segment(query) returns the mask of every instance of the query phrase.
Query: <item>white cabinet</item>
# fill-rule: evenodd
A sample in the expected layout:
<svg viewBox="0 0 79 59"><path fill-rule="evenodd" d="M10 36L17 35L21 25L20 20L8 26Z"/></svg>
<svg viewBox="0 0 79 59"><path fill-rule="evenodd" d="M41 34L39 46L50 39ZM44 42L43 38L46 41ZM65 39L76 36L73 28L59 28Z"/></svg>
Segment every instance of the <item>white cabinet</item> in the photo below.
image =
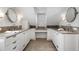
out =
<svg viewBox="0 0 79 59"><path fill-rule="evenodd" d="M56 37L52 39L55 41L53 41L57 49L57 50L62 51L76 51L77 48L76 45L77 42L76 41L78 36L75 34L76 35L72 34L65 34L59 33L53 37Z"/></svg>
<svg viewBox="0 0 79 59"><path fill-rule="evenodd" d="M29 31L27 31L29 30L25 31L17 35L17 39L18 37L17 42L17 46L18 50L23 50L29 42L30 40Z"/></svg>
<svg viewBox="0 0 79 59"><path fill-rule="evenodd" d="M51 34L53 33L52 29L47 29L47 40L52 40L52 36L55 37Z"/></svg>
<svg viewBox="0 0 79 59"><path fill-rule="evenodd" d="M65 32L65 34L52 29L48 29L48 34L47 39L50 40L48 39L52 40L52 41L59 52L60 51L74 51L79 50L79 34L66 34Z"/></svg>
<svg viewBox="0 0 79 59"><path fill-rule="evenodd" d="M65 34L64 37L64 50L69 51L75 51L77 49L77 45L76 45L78 38L77 34L68 34L70 35Z"/></svg>
<svg viewBox="0 0 79 59"><path fill-rule="evenodd" d="M23 50L23 45L24 37L23 33L21 33L17 35L17 50Z"/></svg>
<svg viewBox="0 0 79 59"><path fill-rule="evenodd" d="M35 29L30 29L28 30L29 32L30 39L35 40L36 40L35 33Z"/></svg>
<svg viewBox="0 0 79 59"><path fill-rule="evenodd" d="M15 35L11 37L6 39L5 42L5 48L6 52L7 50L10 51L14 51L15 50L16 52L17 48L17 40L16 35Z"/></svg>
<svg viewBox="0 0 79 59"><path fill-rule="evenodd" d="M54 44L57 49L58 50L62 51L64 46L63 43L65 42L62 40L65 40L61 37L63 36L59 33L56 32L52 35L54 35L52 38L52 40Z"/></svg>
<svg viewBox="0 0 79 59"><path fill-rule="evenodd" d="M16 42L17 44L16 36L11 36L13 37L5 38L7 37L0 38L0 51L8 51L6 50L11 51L17 50L17 46Z"/></svg>
<svg viewBox="0 0 79 59"><path fill-rule="evenodd" d="M77 48L78 46L77 51L79 51L79 36L78 34L77 46Z"/></svg>
<svg viewBox="0 0 79 59"><path fill-rule="evenodd" d="M13 36L7 38L5 37L0 37L0 51L22 51L26 46L29 42L30 40L30 34L29 30L22 32L15 35L11 35Z"/></svg>
<svg viewBox="0 0 79 59"><path fill-rule="evenodd" d="M47 38L47 30L41 30L43 29L39 30L35 30L35 34L36 38L45 38L43 39Z"/></svg>

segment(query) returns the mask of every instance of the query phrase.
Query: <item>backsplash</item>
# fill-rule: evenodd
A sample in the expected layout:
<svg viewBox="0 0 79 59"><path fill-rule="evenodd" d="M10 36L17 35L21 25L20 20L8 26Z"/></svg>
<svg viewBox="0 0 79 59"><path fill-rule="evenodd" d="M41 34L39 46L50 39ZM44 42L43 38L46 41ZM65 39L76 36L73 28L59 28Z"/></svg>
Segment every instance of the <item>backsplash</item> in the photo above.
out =
<svg viewBox="0 0 79 59"><path fill-rule="evenodd" d="M74 28L77 28L77 31L79 31L79 27L71 26L62 26L59 28L62 28L67 31L74 31L73 27Z"/></svg>
<svg viewBox="0 0 79 59"><path fill-rule="evenodd" d="M18 25L20 26L10 26L0 27L0 32L11 31L22 30L22 25Z"/></svg>

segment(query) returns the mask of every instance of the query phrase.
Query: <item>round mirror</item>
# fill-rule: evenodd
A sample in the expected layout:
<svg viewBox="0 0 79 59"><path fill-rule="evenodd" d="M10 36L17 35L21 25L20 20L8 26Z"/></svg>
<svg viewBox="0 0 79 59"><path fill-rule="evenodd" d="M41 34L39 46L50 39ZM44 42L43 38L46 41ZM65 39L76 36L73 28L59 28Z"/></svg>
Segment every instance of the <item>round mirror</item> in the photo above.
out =
<svg viewBox="0 0 79 59"><path fill-rule="evenodd" d="M68 8L66 15L66 20L69 22L73 22L75 20L77 13L77 11L75 7L72 7Z"/></svg>
<svg viewBox="0 0 79 59"><path fill-rule="evenodd" d="M10 8L6 11L8 12L6 13L9 20L9 21L13 23L16 22L17 18L17 15L14 9Z"/></svg>

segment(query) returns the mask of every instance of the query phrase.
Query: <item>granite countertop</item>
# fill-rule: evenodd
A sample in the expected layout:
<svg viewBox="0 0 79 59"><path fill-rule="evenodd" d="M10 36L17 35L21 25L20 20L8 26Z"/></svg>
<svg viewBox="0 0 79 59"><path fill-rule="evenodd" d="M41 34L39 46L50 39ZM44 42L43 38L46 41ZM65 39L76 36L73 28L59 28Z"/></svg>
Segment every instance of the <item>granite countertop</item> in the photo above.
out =
<svg viewBox="0 0 79 59"><path fill-rule="evenodd" d="M28 29L24 30L16 31L12 31L1 33L0 34L0 38L7 38L18 35L19 34L25 31L30 30Z"/></svg>
<svg viewBox="0 0 79 59"><path fill-rule="evenodd" d="M55 28L56 29L52 28L49 28L51 29L63 34L79 34L79 31L71 31L59 30Z"/></svg>

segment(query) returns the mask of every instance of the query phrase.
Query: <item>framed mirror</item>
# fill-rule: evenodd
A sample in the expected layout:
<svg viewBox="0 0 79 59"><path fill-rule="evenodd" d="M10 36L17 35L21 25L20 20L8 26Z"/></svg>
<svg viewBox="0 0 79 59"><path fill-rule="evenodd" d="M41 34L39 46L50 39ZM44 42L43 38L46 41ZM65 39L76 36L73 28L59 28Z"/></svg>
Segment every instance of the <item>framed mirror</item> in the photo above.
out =
<svg viewBox="0 0 79 59"><path fill-rule="evenodd" d="M15 10L11 8L10 7L7 11L6 15L7 15L9 21L13 23L17 21L17 15Z"/></svg>
<svg viewBox="0 0 79 59"><path fill-rule="evenodd" d="M73 22L75 20L76 16L78 13L75 7L72 7L68 8L66 15L66 20L69 22Z"/></svg>

